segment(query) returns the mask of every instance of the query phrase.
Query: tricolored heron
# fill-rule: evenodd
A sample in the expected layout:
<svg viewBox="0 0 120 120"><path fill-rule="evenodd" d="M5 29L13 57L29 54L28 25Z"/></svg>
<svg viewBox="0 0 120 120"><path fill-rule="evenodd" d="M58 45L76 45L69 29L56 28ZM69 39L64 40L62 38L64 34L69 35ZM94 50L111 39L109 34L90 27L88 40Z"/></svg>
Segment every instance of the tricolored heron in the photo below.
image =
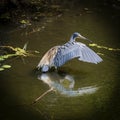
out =
<svg viewBox="0 0 120 120"><path fill-rule="evenodd" d="M83 37L80 33L76 32L74 32L69 41L63 45L59 46L55 46L51 48L51 49L47 51L40 61L37 67L39 70L40 68L42 72L48 72L51 67L55 67L56 69L64 64L68 61L74 58L78 58L78 60L82 61L96 64L102 61L102 58L99 56L92 50L84 44L80 42L76 42L75 39L78 38L86 40L88 40L87 38Z"/></svg>

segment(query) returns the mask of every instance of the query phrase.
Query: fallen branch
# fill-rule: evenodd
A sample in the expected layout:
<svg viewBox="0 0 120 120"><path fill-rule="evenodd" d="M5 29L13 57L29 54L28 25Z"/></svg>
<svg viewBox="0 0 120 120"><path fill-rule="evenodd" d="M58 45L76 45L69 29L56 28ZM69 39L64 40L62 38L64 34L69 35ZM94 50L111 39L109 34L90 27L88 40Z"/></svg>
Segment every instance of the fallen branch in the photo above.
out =
<svg viewBox="0 0 120 120"><path fill-rule="evenodd" d="M45 92L33 101L32 104L35 104L37 102L43 97L50 92L54 90L55 89L51 88Z"/></svg>

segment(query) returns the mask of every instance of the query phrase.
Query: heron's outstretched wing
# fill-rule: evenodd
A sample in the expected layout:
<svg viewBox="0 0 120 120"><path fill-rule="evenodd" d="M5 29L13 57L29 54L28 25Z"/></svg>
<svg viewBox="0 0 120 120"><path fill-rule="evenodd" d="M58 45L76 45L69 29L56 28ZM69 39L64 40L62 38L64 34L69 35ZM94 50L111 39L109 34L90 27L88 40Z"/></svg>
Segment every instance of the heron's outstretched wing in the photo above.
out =
<svg viewBox="0 0 120 120"><path fill-rule="evenodd" d="M54 65L56 66L60 66L64 64L68 61L74 58L77 58L82 61L87 62L94 63L96 64L102 61L102 59L92 50L84 44L79 42L69 42L63 45L64 46L59 47L58 51L54 59Z"/></svg>

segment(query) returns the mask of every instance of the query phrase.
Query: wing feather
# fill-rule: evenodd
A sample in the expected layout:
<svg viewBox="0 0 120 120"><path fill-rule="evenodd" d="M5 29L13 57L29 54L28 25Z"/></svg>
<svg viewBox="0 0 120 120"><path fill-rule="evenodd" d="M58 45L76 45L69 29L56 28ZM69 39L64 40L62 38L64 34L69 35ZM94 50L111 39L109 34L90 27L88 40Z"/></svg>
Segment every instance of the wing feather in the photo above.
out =
<svg viewBox="0 0 120 120"><path fill-rule="evenodd" d="M102 59L92 50L84 44L79 42L69 42L65 44L60 47L59 48L56 55L54 59L54 65L56 66L60 66L64 64L68 61L74 58L77 58L82 61L87 62L94 63L96 64L102 61Z"/></svg>
<svg viewBox="0 0 120 120"><path fill-rule="evenodd" d="M94 63L96 64L102 61L102 58L96 54L93 50L88 47L87 46L81 43L82 46L84 45L84 47L82 47L82 50L80 46L80 49L82 53L82 56L79 57L79 60L84 61L84 62L90 62L90 63ZM82 57L82 56L84 56Z"/></svg>

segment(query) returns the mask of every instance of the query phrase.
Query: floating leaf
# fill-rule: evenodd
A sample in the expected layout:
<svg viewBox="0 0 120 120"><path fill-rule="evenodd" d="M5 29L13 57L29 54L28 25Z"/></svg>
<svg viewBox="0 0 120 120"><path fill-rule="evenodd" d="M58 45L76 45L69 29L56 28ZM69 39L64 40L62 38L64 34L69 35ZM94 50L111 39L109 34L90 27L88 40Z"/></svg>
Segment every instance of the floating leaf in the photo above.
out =
<svg viewBox="0 0 120 120"><path fill-rule="evenodd" d="M4 57L3 59L0 55L0 61L3 61L4 59Z"/></svg>
<svg viewBox="0 0 120 120"><path fill-rule="evenodd" d="M103 55L105 54L99 52L99 53L96 54L100 55L105 56Z"/></svg>
<svg viewBox="0 0 120 120"><path fill-rule="evenodd" d="M33 51L36 53L41 53L38 51Z"/></svg>
<svg viewBox="0 0 120 120"><path fill-rule="evenodd" d="M92 43L94 44L89 44L89 46L97 46L97 44L96 44Z"/></svg>
<svg viewBox="0 0 120 120"><path fill-rule="evenodd" d="M4 69L5 68L0 68L0 71L3 71Z"/></svg>
<svg viewBox="0 0 120 120"><path fill-rule="evenodd" d="M11 68L11 66L9 65L3 65L2 68Z"/></svg>
<svg viewBox="0 0 120 120"><path fill-rule="evenodd" d="M10 56L8 55L3 55L3 58L6 59Z"/></svg>
<svg viewBox="0 0 120 120"><path fill-rule="evenodd" d="M20 23L26 25L31 25L30 21L28 20L21 20Z"/></svg>
<svg viewBox="0 0 120 120"><path fill-rule="evenodd" d="M115 50L112 48L108 48L108 50Z"/></svg>
<svg viewBox="0 0 120 120"><path fill-rule="evenodd" d="M25 24L28 22L24 20L21 20L20 23Z"/></svg>

